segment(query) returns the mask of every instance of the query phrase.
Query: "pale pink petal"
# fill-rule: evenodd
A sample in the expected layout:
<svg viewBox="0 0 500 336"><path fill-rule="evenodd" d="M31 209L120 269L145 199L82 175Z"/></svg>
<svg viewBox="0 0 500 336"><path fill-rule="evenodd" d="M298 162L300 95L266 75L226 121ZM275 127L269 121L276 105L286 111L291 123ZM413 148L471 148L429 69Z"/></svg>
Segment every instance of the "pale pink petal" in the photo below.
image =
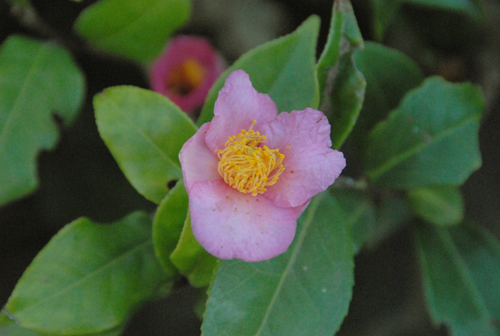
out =
<svg viewBox="0 0 500 336"><path fill-rule="evenodd" d="M207 144L214 154L217 150L223 148L225 143L229 137L240 133L241 129L248 130L252 124L252 120L258 121L253 130L258 130L263 125L275 119L278 114L276 106L270 97L266 94L259 93L254 89L247 73L242 70L236 70L227 77L224 87L220 91L214 107L214 116L211 122L211 126L207 134L206 140Z"/></svg>
<svg viewBox="0 0 500 336"><path fill-rule="evenodd" d="M272 149L278 148L286 156L282 163L286 170L280 176L278 182L274 185L269 187L263 195L274 202L278 207L295 207L301 205L315 195L330 186L340 174L346 164L342 153L331 149L330 126L325 115L321 112L310 108L300 111L293 111L289 113L281 113L276 120L263 127L262 132L268 139L266 145ZM290 145L290 149L285 148Z"/></svg>
<svg viewBox="0 0 500 336"><path fill-rule="evenodd" d="M189 200L191 217L191 222L193 233L199 243L211 254L222 259L231 259L236 258L246 261L260 261L274 257L286 251L293 240L296 228L296 214L293 208L283 208L277 207L270 201L261 195L255 196L244 194L228 186L223 180L214 181L198 182L191 187Z"/></svg>
<svg viewBox="0 0 500 336"><path fill-rule="evenodd" d="M155 62L151 68L150 73L151 89L168 97L184 111L189 112L202 105L207 95L209 90L215 81L225 69L225 63L220 55L216 52L208 41L201 37L189 36L179 36L172 39L162 55ZM182 95L169 91L167 84L167 79L172 72L183 64L187 59L194 59L202 66L205 72L205 77L202 83L197 87L187 94Z"/></svg>
<svg viewBox="0 0 500 336"><path fill-rule="evenodd" d="M183 146L179 154L183 175L185 185L188 192L189 192L193 184L199 181L216 180L222 178L218 172L218 164L219 160L210 150L206 145L205 140L205 135L211 123L206 123L200 127L200 128L195 135L188 140Z"/></svg>
<svg viewBox="0 0 500 336"><path fill-rule="evenodd" d="M294 208L295 213L297 220L302 214L305 210L309 204L310 203L310 199L303 204Z"/></svg>

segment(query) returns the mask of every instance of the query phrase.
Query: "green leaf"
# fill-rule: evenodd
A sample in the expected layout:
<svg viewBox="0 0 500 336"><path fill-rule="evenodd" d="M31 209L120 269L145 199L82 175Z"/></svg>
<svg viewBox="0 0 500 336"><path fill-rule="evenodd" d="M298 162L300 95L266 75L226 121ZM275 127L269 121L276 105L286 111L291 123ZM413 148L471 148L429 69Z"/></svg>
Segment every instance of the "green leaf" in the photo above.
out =
<svg viewBox="0 0 500 336"><path fill-rule="evenodd" d="M390 113L388 120L379 123L369 135L365 159L365 173L376 185L388 188L414 188L426 186L447 184L458 185L464 182L470 174L481 166L481 159L478 143L478 127L484 108L484 102L480 88L469 83L451 84L438 77L433 77L426 80L423 85L409 93L398 108Z"/></svg>
<svg viewBox="0 0 500 336"><path fill-rule="evenodd" d="M450 230L451 236L456 246L461 257L465 263L490 315L498 322L500 322L500 242L494 238L495 237L485 230L473 225L465 225L467 226L455 227Z"/></svg>
<svg viewBox="0 0 500 336"><path fill-rule="evenodd" d="M372 247L382 242L399 229L403 227L412 217L411 209L405 199L393 194L383 192L381 199L377 205L376 210L376 223L373 235L366 243L367 247Z"/></svg>
<svg viewBox="0 0 500 336"><path fill-rule="evenodd" d="M58 129L52 113L57 113L68 126L76 116L84 97L84 78L66 50L50 42L45 43L19 36L11 36L3 44L0 49L0 197L0 206L30 193L38 186L36 170L36 160L40 150L53 148L58 140Z"/></svg>
<svg viewBox="0 0 500 336"><path fill-rule="evenodd" d="M423 73L411 59L402 53L394 49L372 42L366 42L363 50L355 51L354 58L357 66L366 78L367 84L364 103L357 121L350 138L354 143L359 152L364 151L366 144L369 131L374 127L376 123L386 118L389 112L397 107L406 93L410 90L420 85L424 78Z"/></svg>
<svg viewBox="0 0 500 336"><path fill-rule="evenodd" d="M85 9L80 15L75 23L74 29L83 37L96 46L108 52L142 62L149 62L160 53L169 37L174 30L186 22L190 14L190 0L101 0Z"/></svg>
<svg viewBox="0 0 500 336"><path fill-rule="evenodd" d="M371 4L372 8L373 16L374 34L377 41L382 41L386 30L392 22L395 16L399 10L404 0L371 0Z"/></svg>
<svg viewBox="0 0 500 336"><path fill-rule="evenodd" d="M498 330L492 324L492 316L498 320L500 303L499 299L500 251L499 243L485 233L476 228L464 226L455 227L450 230L423 224L417 227L416 234L418 249L424 282L424 287L429 312L435 323L445 323L450 327L453 335L499 335Z"/></svg>
<svg viewBox="0 0 500 336"><path fill-rule="evenodd" d="M135 213L111 225L97 225L85 218L76 220L61 230L36 257L20 279L5 307L6 312L22 327L49 334L89 334L102 332L121 326L142 303L153 298L162 285L166 284L167 276L155 257L151 237L151 221L145 213Z"/></svg>
<svg viewBox="0 0 500 336"><path fill-rule="evenodd" d="M30 329L24 328L18 325L15 321L11 319L6 315L5 311L0 311L0 336L57 336L55 335L49 335L45 333L41 333ZM97 333L85 334L85 336L118 336L122 334L125 328L125 324L116 328L110 330ZM67 336L72 336L71 334Z"/></svg>
<svg viewBox="0 0 500 336"><path fill-rule="evenodd" d="M166 196L160 204L155 215L153 225L153 232L152 237L157 258L168 273L174 275L178 273L177 269L170 260L170 256L176 247L181 235L188 211L188 195L184 185L183 180L179 180L171 191Z"/></svg>
<svg viewBox="0 0 500 336"><path fill-rule="evenodd" d="M352 293L353 279L353 247L345 217L340 206L327 191L314 197L305 212L299 219L296 236L288 251L277 257L266 261L251 263L235 260L225 260L220 262L216 277L211 287L202 330L205 336L246 335L333 335L340 325L347 312Z"/></svg>
<svg viewBox="0 0 500 336"><path fill-rule="evenodd" d="M363 48L363 40L357 24L351 4L348 0L334 1L334 3L328 40L322 53L317 65L318 76L321 98L320 110L324 111L332 126L332 138L333 148L339 149L353 128L355 124L362 106L365 92L366 82L362 73L357 69L353 56L355 50Z"/></svg>
<svg viewBox="0 0 500 336"><path fill-rule="evenodd" d="M482 6L482 2L479 0L402 0L409 3L421 6L425 6L436 9L455 11L471 16L475 17L479 17L483 11Z"/></svg>
<svg viewBox="0 0 500 336"><path fill-rule="evenodd" d="M408 196L409 203L415 213L421 218L433 224L441 226L448 226L457 224L462 222L464 214L464 204L461 193L458 187L454 186L442 185L444 186L433 186L414 189L409 191Z"/></svg>
<svg viewBox="0 0 500 336"><path fill-rule="evenodd" d="M373 15L373 21L375 37L377 41L382 41L387 30L398 14L401 14L400 11L401 6L406 3L420 6L424 6L434 10L441 10L457 12L477 20L482 18L484 13L481 0L371 0L371 3Z"/></svg>
<svg viewBox="0 0 500 336"><path fill-rule="evenodd" d="M376 215L374 206L367 194L360 191L354 190L335 188L331 188L330 192L338 202L343 212L346 216L344 220L349 228L352 235L354 254L357 254L365 243L373 237L375 229L375 221Z"/></svg>
<svg viewBox="0 0 500 336"><path fill-rule="evenodd" d="M215 102L227 76L235 70L242 69L248 73L255 89L259 92L269 94L276 104L279 112L297 110L302 110L308 107L316 107L318 98L317 80L315 74L315 51L320 22L318 17L313 16L308 19L294 32L288 35L262 45L248 52L242 56L218 78L209 92L198 121L198 126L212 119Z"/></svg>
<svg viewBox="0 0 500 336"><path fill-rule="evenodd" d="M163 200L169 190L168 183L183 178L178 155L183 145L196 131L196 127L185 113L167 98L157 93L147 90L129 86L120 86L106 89L100 94L95 96L94 103L97 125L101 136L128 180L138 192L148 199L158 204Z"/></svg>
<svg viewBox="0 0 500 336"><path fill-rule="evenodd" d="M188 212L188 214L185 221L183 230L177 246L170 256L171 262L179 269L180 273L187 277L191 285L198 287L203 287L209 285L214 276L214 270L217 266L218 260L217 258L209 254L196 240L192 232L190 216Z"/></svg>

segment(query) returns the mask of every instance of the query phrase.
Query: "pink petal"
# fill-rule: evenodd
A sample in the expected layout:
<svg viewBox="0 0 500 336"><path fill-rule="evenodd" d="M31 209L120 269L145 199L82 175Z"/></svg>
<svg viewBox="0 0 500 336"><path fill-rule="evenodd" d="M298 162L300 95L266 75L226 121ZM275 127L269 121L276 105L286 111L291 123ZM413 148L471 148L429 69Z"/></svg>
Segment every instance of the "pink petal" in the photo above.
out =
<svg viewBox="0 0 500 336"><path fill-rule="evenodd" d="M189 198L191 221L193 233L199 243L211 254L222 259L229 259L236 258L246 261L260 261L274 257L286 251L293 240L296 228L296 214L293 208L278 208L270 201L259 195L254 197L249 194L244 194L230 187L223 180L194 183L190 191Z"/></svg>
<svg viewBox="0 0 500 336"><path fill-rule="evenodd" d="M310 199L303 204L294 208L295 213L297 220L302 214L305 210L309 204L310 203Z"/></svg>
<svg viewBox="0 0 500 336"><path fill-rule="evenodd" d="M252 120L256 120L257 124L253 129L258 130L263 125L275 119L278 114L276 106L270 97L266 94L258 93L253 87L248 74L242 70L236 70L227 77L224 87L219 91L219 95L215 103L214 112L214 117L211 122L211 127L207 134L206 141L212 152L216 153L218 149L224 148L225 143L229 137L240 133L241 129L248 130L252 124Z"/></svg>
<svg viewBox="0 0 500 336"><path fill-rule="evenodd" d="M300 111L293 111L289 113L281 113L275 120L262 128L262 134L266 135L268 140L266 144L271 149L279 148L285 157L282 163L286 170L280 175L278 182L274 185L269 187L263 195L274 202L278 207L297 207L307 201L313 196L329 187L340 174L346 164L342 153L331 149L330 126L325 115L321 112L310 108ZM285 149L288 145L291 149Z"/></svg>
<svg viewBox="0 0 500 336"><path fill-rule="evenodd" d="M209 90L215 81L225 69L225 63L222 58L213 48L210 43L203 38L190 36L179 36L171 40L164 53L153 65L150 71L151 89L166 96L181 108L184 112L189 112L197 107L202 105L207 95ZM184 62L189 58L194 59L201 64L206 72L204 80L196 89L185 95L181 95L170 92L167 87L167 79L170 74Z"/></svg>
<svg viewBox="0 0 500 336"><path fill-rule="evenodd" d="M193 184L200 181L214 180L223 179L218 172L218 165L219 159L213 155L209 148L206 146L205 139L206 133L210 126L210 123L206 123L200 127L200 128L195 135L188 140L183 146L179 154L183 175L185 185L188 192L189 192Z"/></svg>

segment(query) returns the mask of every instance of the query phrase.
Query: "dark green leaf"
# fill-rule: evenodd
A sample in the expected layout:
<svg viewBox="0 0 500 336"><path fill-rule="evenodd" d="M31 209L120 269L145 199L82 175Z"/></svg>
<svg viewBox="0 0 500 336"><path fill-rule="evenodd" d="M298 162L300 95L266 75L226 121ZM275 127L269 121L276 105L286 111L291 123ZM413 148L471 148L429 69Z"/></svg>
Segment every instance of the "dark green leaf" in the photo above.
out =
<svg viewBox="0 0 500 336"><path fill-rule="evenodd" d="M376 222L373 236L368 240L366 244L368 247L372 247L383 241L399 229L403 227L412 217L411 209L407 203L403 198L396 195L388 194L385 193L381 195L381 199L376 208Z"/></svg>
<svg viewBox="0 0 500 336"><path fill-rule="evenodd" d="M354 143L360 152L365 149L367 137L370 130L374 127L376 123L386 118L389 112L398 106L406 92L420 85L424 78L423 73L412 60L402 53L398 51L373 42L366 42L363 50L358 51L354 54L356 65L366 78L367 84L364 102L359 116L350 138Z"/></svg>
<svg viewBox="0 0 500 336"><path fill-rule="evenodd" d="M391 112L387 121L380 122L369 135L365 159L365 172L370 179L378 185L389 188L414 188L426 186L447 184L456 185L463 183L471 173L480 167L481 159L478 143L478 127L484 108L484 103L480 88L469 83L451 84L438 77L433 77L426 80L422 86L413 90L406 96L398 109Z"/></svg>
<svg viewBox="0 0 500 336"><path fill-rule="evenodd" d="M29 7L29 0L7 0L10 2L14 5L18 5L22 7L21 8L25 9L25 8Z"/></svg>
<svg viewBox="0 0 500 336"><path fill-rule="evenodd" d="M45 43L18 36L10 36L0 48L0 193L0 206L30 193L37 187L38 183L36 172L36 159L40 151L44 149L52 149L56 143L58 138L57 126L52 114L57 113L63 120L65 125L71 124L76 115L84 97L84 79L82 74L66 51L53 43Z"/></svg>
<svg viewBox="0 0 500 336"><path fill-rule="evenodd" d="M197 300L195 304L194 311L197 316L200 320L203 320L203 317L206 309L206 305L208 298L208 296L206 288L203 288L199 291Z"/></svg>
<svg viewBox="0 0 500 336"><path fill-rule="evenodd" d="M188 195L184 185L183 180L179 180L175 186L160 204L156 212L153 224L153 241L156 255L162 265L169 274L174 274L178 273L177 268L171 263L170 256L174 250L180 238L188 211Z"/></svg>
<svg viewBox="0 0 500 336"><path fill-rule="evenodd" d="M196 287L203 287L209 285L214 276L214 270L218 264L218 259L208 253L196 240L192 232L190 217L189 212L185 221L183 230L177 246L170 256L171 262L179 269L180 273L186 276L191 284Z"/></svg>
<svg viewBox="0 0 500 336"><path fill-rule="evenodd" d="M364 76L356 67L353 56L355 50L363 48L363 40L357 24L351 4L348 0L336 0L334 3L328 40L317 64L318 77L321 99L320 109L326 114L332 126L332 138L333 148L339 148L352 130L355 124L363 103L366 84Z"/></svg>
<svg viewBox="0 0 500 336"><path fill-rule="evenodd" d="M102 332L121 326L139 305L152 298L167 280L167 276L155 257L151 237L151 221L147 215L142 213L135 213L111 225L96 225L86 218L78 219L61 230L36 257L18 282L5 308L9 316L13 318L23 327L50 334L89 334Z"/></svg>
<svg viewBox="0 0 500 336"><path fill-rule="evenodd" d="M190 13L190 0L101 0L85 9L80 15L75 24L75 30L94 45L108 52L143 62L150 61L160 53L171 33L177 28L186 22Z"/></svg>
<svg viewBox="0 0 500 336"><path fill-rule="evenodd" d="M409 191L408 196L409 203L416 214L423 219L436 225L445 226L454 225L459 223L463 220L464 210L464 205L461 193L457 186L453 186L444 185L442 186L433 186L414 189Z"/></svg>
<svg viewBox="0 0 500 336"><path fill-rule="evenodd" d="M395 17L398 15L401 7L404 3L427 7L431 9L451 11L466 15L475 19L480 19L483 15L483 10L481 0L371 0L374 30L376 40L382 41L385 33Z"/></svg>
<svg viewBox="0 0 500 336"><path fill-rule="evenodd" d="M262 45L246 53L221 75L211 88L198 121L198 126L212 119L214 106L218 93L223 86L226 78L233 70L242 69L248 73L255 89L259 92L269 94L276 104L279 112L305 109L307 107L317 107L318 101L318 91L315 73L315 56L316 42L320 23L318 17L314 16L308 19L293 33Z"/></svg>
<svg viewBox="0 0 500 336"><path fill-rule="evenodd" d="M451 235L461 257L464 261L478 290L482 297L489 313L496 320L497 324L500 322L500 243L488 232L476 226L469 225L450 229Z"/></svg>
<svg viewBox="0 0 500 336"><path fill-rule="evenodd" d="M498 278L500 266L500 258L498 242L484 246L484 234L474 234L475 229L459 226L449 231L443 228L423 224L416 227L416 234L418 249L424 282L424 287L429 312L436 323L446 323L450 328L453 335L499 335L492 323L492 313L498 313L498 307L500 303L498 299ZM484 300L488 300L495 305L491 311ZM493 298L488 298L483 295L493 294ZM477 261L477 265L470 264ZM482 275L487 277L481 279Z"/></svg>
<svg viewBox="0 0 500 336"><path fill-rule="evenodd" d="M351 297L353 282L353 246L342 209L332 196L325 192L314 197L303 215L299 219L295 240L285 253L277 257L266 261L251 263L235 260L225 260L220 262L216 277L210 290L202 331L204 336L247 335L333 335L339 327L347 311Z"/></svg>
<svg viewBox="0 0 500 336"><path fill-rule="evenodd" d="M382 41L386 30L389 26L404 0L371 0L372 9L373 15L373 21L375 38L379 41Z"/></svg>
<svg viewBox="0 0 500 336"><path fill-rule="evenodd" d="M357 254L364 244L366 242L373 238L375 227L375 208L367 194L357 190L341 189L332 188L331 193L338 202L341 207L343 212L346 216L345 221L350 230L353 240L354 253Z"/></svg>
<svg viewBox="0 0 500 336"><path fill-rule="evenodd" d="M482 2L479 0L402 0L409 3L421 6L425 6L436 9L441 9L445 10L456 11L470 16L479 17L482 13Z"/></svg>
<svg viewBox="0 0 500 336"><path fill-rule="evenodd" d="M103 93L95 96L94 103L97 124L101 136L130 183L146 198L158 204L163 200L169 190L168 183L182 178L182 174L178 154L184 143L196 132L196 128L189 117L167 98L157 93L147 90L129 86L121 86L106 89Z"/></svg>

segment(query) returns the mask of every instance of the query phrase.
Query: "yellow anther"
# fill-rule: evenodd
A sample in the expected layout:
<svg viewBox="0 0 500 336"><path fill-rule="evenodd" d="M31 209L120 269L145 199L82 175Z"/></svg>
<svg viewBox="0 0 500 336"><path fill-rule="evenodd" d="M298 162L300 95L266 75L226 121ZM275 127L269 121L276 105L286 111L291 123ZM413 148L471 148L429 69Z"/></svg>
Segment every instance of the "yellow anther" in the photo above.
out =
<svg viewBox="0 0 500 336"><path fill-rule="evenodd" d="M280 175L285 169L282 164L282 162L285 156L279 152L279 149L270 149L266 146L260 147L259 145L266 140L266 136L261 136L259 131L254 131L252 128L257 121L253 120L249 131L243 130L236 136L231 136L225 144L225 148L218 151L218 157L220 160L218 166L219 173L226 183L232 187L243 193L250 193L254 196L264 193L267 189L264 186L272 186L277 182Z"/></svg>
<svg viewBox="0 0 500 336"><path fill-rule="evenodd" d="M169 91L175 95L184 96L196 89L204 82L207 75L207 70L204 65L192 58L188 58L179 65L175 66L173 70L166 80L166 83Z"/></svg>

